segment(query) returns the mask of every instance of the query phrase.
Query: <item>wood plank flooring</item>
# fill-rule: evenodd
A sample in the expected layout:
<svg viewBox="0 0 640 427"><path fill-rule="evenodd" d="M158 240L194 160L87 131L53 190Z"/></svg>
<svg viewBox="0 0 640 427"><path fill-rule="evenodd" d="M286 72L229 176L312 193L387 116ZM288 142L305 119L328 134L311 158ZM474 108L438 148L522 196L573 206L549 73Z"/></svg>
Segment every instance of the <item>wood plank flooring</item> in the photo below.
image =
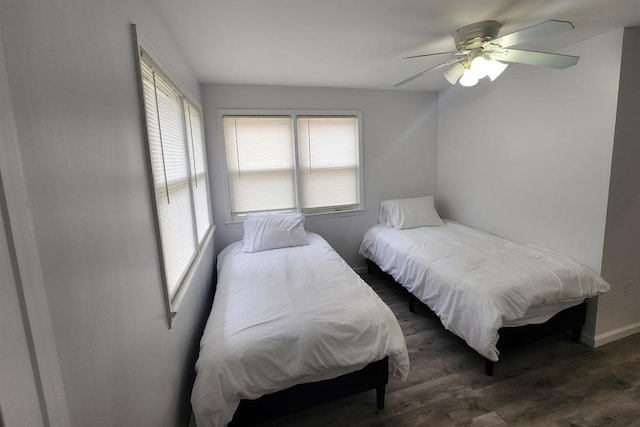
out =
<svg viewBox="0 0 640 427"><path fill-rule="evenodd" d="M493 377L484 376L484 359L457 337L443 329L434 314L417 304L415 313L408 312L407 293L386 276L378 272L362 276L391 308L398 318L406 338L411 364L410 378L405 382L392 377L387 387L385 409L376 409L374 390L287 416L261 425L265 427L314 426L353 426L358 427L411 426L640 426L640 333L595 349L583 344L571 343L568 335L560 334L535 343L504 352L496 365Z"/></svg>

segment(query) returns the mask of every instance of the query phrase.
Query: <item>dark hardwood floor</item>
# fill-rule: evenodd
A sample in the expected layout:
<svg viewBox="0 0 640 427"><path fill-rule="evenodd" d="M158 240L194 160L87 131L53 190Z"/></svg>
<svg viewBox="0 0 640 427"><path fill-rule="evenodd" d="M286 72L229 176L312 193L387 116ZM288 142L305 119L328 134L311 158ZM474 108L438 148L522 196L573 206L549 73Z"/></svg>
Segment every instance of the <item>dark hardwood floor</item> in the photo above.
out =
<svg viewBox="0 0 640 427"><path fill-rule="evenodd" d="M505 425L540 426L640 426L640 333L593 350L585 344L572 343L568 335L561 334L504 352L496 365L493 377L484 376L484 359L457 337L443 329L433 314L417 303L415 313L408 312L407 294L388 277L378 272L362 276L391 308L398 318L406 338L411 364L409 378L405 383L392 376L387 388L385 409L376 409L374 390L297 413L266 423L260 426L445 426L460 425L496 426Z"/></svg>

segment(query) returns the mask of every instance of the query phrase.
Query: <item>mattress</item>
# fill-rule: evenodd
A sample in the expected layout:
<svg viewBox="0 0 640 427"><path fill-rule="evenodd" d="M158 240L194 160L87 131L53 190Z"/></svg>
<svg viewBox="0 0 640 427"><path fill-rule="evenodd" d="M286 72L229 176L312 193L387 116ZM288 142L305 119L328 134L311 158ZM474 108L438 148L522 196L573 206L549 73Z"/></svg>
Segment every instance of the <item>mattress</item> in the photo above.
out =
<svg viewBox="0 0 640 427"><path fill-rule="evenodd" d="M497 349L498 331L501 327L543 322L559 311L609 290L609 284L588 268L569 257L556 251L522 244L445 219L444 226L422 227L402 230L379 225L372 227L365 235L360 247L360 254L375 263L436 313L446 328L462 338L481 355L492 361L497 361L499 354Z"/></svg>
<svg viewBox="0 0 640 427"><path fill-rule="evenodd" d="M191 399L198 427L227 425L242 399L252 399L299 384L329 379L358 370L370 363L389 356L390 372L405 380L409 369L409 360L403 334L393 313L375 293L318 234L308 233L309 245L250 253L243 253L240 241L223 249L218 258L218 281L214 301L200 345L200 353L196 365L197 373Z"/></svg>

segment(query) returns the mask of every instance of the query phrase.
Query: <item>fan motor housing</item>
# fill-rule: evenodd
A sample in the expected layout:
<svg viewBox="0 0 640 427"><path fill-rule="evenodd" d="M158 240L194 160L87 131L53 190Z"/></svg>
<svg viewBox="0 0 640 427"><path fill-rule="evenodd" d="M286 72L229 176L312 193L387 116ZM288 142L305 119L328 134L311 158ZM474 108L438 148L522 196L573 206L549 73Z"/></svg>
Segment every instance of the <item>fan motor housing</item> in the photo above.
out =
<svg viewBox="0 0 640 427"><path fill-rule="evenodd" d="M476 49L481 47L486 42L496 38L500 28L500 24L496 21L483 21L464 26L455 31L453 35L454 41L457 49L460 50Z"/></svg>

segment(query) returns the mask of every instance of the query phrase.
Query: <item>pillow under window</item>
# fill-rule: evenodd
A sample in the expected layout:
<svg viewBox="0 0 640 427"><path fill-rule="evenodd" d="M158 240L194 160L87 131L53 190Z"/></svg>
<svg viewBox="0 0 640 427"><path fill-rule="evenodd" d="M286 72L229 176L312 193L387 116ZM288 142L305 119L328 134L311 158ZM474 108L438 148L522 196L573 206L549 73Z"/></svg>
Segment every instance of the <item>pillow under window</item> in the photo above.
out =
<svg viewBox="0 0 640 427"><path fill-rule="evenodd" d="M390 200L383 200L380 205L379 222L389 227L400 229L405 229L426 226L440 226L444 224L435 209L432 196L410 198Z"/></svg>
<svg viewBox="0 0 640 427"><path fill-rule="evenodd" d="M288 213L286 214L273 214L251 215L244 221L243 252L258 252L273 249L296 246L308 245L308 241L304 225L304 215L297 213Z"/></svg>

